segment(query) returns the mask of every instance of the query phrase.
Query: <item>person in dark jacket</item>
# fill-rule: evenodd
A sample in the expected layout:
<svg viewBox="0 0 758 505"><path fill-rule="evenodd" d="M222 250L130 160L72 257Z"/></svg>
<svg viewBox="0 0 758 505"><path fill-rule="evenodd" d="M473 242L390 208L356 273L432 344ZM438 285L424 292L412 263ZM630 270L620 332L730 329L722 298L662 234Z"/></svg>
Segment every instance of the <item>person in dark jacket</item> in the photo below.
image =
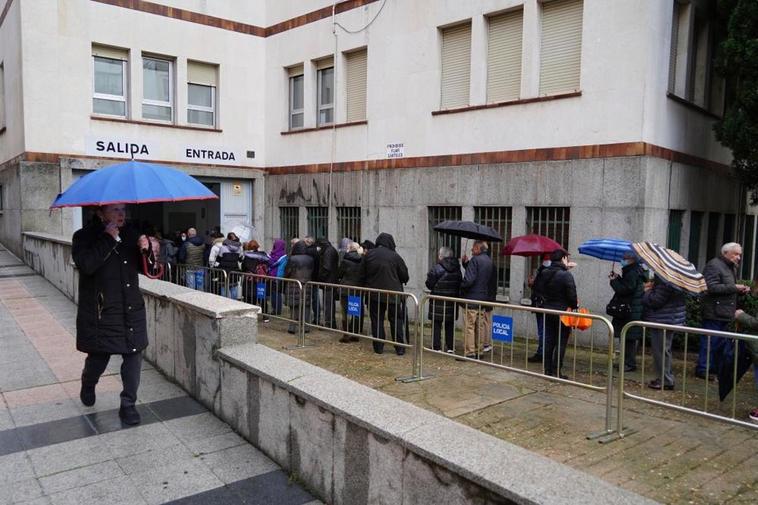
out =
<svg viewBox="0 0 758 505"><path fill-rule="evenodd" d="M270 254L268 276L276 278L282 278L288 261L288 256L286 253L286 242L282 239L275 239ZM283 302L285 295L285 287L283 281L272 281L273 286L271 291L272 315L281 315Z"/></svg>
<svg viewBox="0 0 758 505"><path fill-rule="evenodd" d="M140 423L140 416L135 407L140 379L142 352L148 345L145 304L139 287L138 274L141 263L140 253L147 253L149 244L145 235L139 236L125 224L125 204L99 206L93 220L74 234L72 241L72 257L79 272L79 299L76 322L76 348L81 352L87 353L81 379L80 399L85 406L93 406L96 400L95 387L106 368L112 354L120 354L123 360L121 370L123 389L121 393L119 416L124 423L132 425Z"/></svg>
<svg viewBox="0 0 758 505"><path fill-rule="evenodd" d="M702 328L722 331L726 330L734 318L737 295L749 292L749 286L736 283L737 269L742 256L742 247L737 243L731 243L723 244L721 251L721 255L709 261L703 271L708 291L702 300ZM718 373L719 359L724 341L719 337L704 335L700 337L700 345L698 359L695 371L696 377L706 379L706 368L714 376ZM707 358L710 353L710 367Z"/></svg>
<svg viewBox="0 0 758 505"><path fill-rule="evenodd" d="M480 241L475 241L472 247L472 257L469 261L464 254L463 261L465 272L460 288L462 297L469 300L489 302L495 300L496 288L496 271L489 255L486 242ZM481 354L492 350L491 330L492 318L492 307L471 303L464 306L464 356L470 358L478 358Z"/></svg>
<svg viewBox="0 0 758 505"><path fill-rule="evenodd" d="M626 252L621 260L622 270L620 275L613 270L609 276L610 285L614 292L613 298L609 304L616 307L624 307L629 309L625 315L611 314L615 338L620 339L622 329L628 322L640 320L642 313L642 299L644 288L644 275L634 252ZM636 371L636 355L639 341L642 336L642 327L634 326L628 331L625 341L625 361L624 366L626 372Z"/></svg>
<svg viewBox="0 0 758 505"><path fill-rule="evenodd" d="M297 280L304 285L312 279L314 268L314 261L311 255L307 254L307 245L303 240L294 245L288 259L285 269L284 276L285 278ZM292 312L291 318L299 321L301 312L300 307L300 292L295 283L287 283L286 288L288 304L291 308ZM310 290L305 290L305 307L304 314L306 323L310 322L310 315L307 309L310 305L310 301L311 295ZM287 331L294 334L296 326L291 322Z"/></svg>
<svg viewBox="0 0 758 505"><path fill-rule="evenodd" d="M312 279L317 282L319 278L319 271L320 261L319 248L315 240L312 236L308 235L302 238L306 245L307 254L313 258L314 264L313 276ZM316 289L311 295L310 300L310 305L306 307L306 311L311 311L311 320L314 324L321 325L321 315L320 290Z"/></svg>
<svg viewBox="0 0 758 505"><path fill-rule="evenodd" d="M543 261L537 269L534 276L529 276L527 281L528 285L531 289L531 294L530 299L532 307L541 307L544 300L542 294L537 291L537 281L544 270L551 265L550 254L547 253L542 256ZM538 345L536 353L528 358L528 362L535 363L543 362L544 335L544 319L545 315L540 313L535 313Z"/></svg>
<svg viewBox="0 0 758 505"><path fill-rule="evenodd" d="M204 271L198 267L203 267L203 258L206 247L204 239L197 234L196 228L189 228L187 231L187 239L184 241L179 249L177 256L178 263L186 265L185 276L185 285L191 289L204 290Z"/></svg>
<svg viewBox="0 0 758 505"><path fill-rule="evenodd" d="M323 283L334 284L338 283L339 256L338 252L327 239L321 238L317 243L319 254L318 281ZM321 291L324 309L324 325L330 328L336 328L335 311L335 301L339 294L337 289L329 287L322 287Z"/></svg>
<svg viewBox="0 0 758 505"><path fill-rule="evenodd" d="M409 277L407 267L400 255L396 252L394 238L389 233L380 233L376 240L376 248L369 250L362 262L362 273L363 285L370 288L402 292L404 284L408 283ZM385 335L384 324L385 312L390 323L390 330L393 341L405 343L406 314L405 305L405 298L397 295L379 295L375 293L369 293L369 302L372 336L382 341L372 341L374 352L379 354L383 353ZM396 354L402 356L405 352L405 348L395 346Z"/></svg>
<svg viewBox="0 0 758 505"><path fill-rule="evenodd" d="M657 276L653 282L649 282L644 285L644 293L642 298L643 316L643 321L672 325L684 325L686 317L686 298L684 294L660 280ZM675 380L672 371L672 349L673 331L665 331L665 340L663 330L654 328L647 328L647 334L651 340L651 347L653 358L653 373L657 378L648 383L648 387L659 390L663 388L670 391L674 388Z"/></svg>
<svg viewBox="0 0 758 505"><path fill-rule="evenodd" d="M359 291L340 288L340 299L342 310L342 329L344 333L339 341L343 343L358 341L359 337L346 333L363 334L364 322L364 298ZM362 283L362 265L363 257L360 253L360 245L351 241L347 246L347 251L344 255L338 269L338 283L343 286L361 287ZM358 303L353 303L352 310L348 311L348 303L357 299ZM358 312L357 317L354 312Z"/></svg>
<svg viewBox="0 0 758 505"><path fill-rule="evenodd" d="M252 276L257 275L268 276L270 256L263 251L260 251L260 244L255 240L251 240L243 245L243 255L241 265L241 271L252 275L247 275L243 277L242 286L242 298L246 303L255 304L261 306L263 322L269 322L268 295L269 297L273 286L273 281L263 278ZM256 286L261 285L265 288L262 296L258 296Z"/></svg>
<svg viewBox="0 0 758 505"><path fill-rule="evenodd" d="M543 295L544 299L543 308L564 311L568 309L573 310L578 307L576 288L573 277L568 271L568 253L560 248L551 254L551 265L541 275L538 288ZM566 349L572 328L562 325L559 315L545 314L544 374L566 378L561 372Z"/></svg>
<svg viewBox="0 0 758 505"><path fill-rule="evenodd" d="M438 253L438 261L428 272L425 285L430 290L432 295L455 298L460 297L460 288L462 281L461 266L452 249L448 247L441 247ZM429 306L428 318L433 322L433 350L441 350L441 334L443 326L445 331L445 349L447 353L454 354L454 338L455 322L458 316L458 304L450 301L432 301Z"/></svg>

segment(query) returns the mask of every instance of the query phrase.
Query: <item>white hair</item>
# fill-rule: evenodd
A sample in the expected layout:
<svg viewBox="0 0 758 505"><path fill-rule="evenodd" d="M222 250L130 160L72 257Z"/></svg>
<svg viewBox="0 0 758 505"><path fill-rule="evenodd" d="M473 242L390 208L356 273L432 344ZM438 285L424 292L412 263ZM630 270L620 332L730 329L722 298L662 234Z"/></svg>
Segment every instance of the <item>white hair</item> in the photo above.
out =
<svg viewBox="0 0 758 505"><path fill-rule="evenodd" d="M440 260L454 256L454 252L450 247L444 246L439 248L438 255L438 259Z"/></svg>
<svg viewBox="0 0 758 505"><path fill-rule="evenodd" d="M348 252L355 252L359 251L360 246L361 245L355 242L351 241L347 244L347 248L346 248Z"/></svg>
<svg viewBox="0 0 758 505"><path fill-rule="evenodd" d="M742 250L742 246L738 243L734 242L730 242L725 244L721 247L721 254L723 255L738 248Z"/></svg>

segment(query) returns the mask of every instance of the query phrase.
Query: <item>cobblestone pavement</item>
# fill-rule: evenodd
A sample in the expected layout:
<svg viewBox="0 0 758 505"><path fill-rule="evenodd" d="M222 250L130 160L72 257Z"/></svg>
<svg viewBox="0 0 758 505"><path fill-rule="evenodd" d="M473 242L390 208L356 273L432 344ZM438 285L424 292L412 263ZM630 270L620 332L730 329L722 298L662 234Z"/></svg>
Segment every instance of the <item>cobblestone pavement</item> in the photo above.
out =
<svg viewBox="0 0 758 505"><path fill-rule="evenodd" d="M121 424L117 414L121 385L118 373L120 358L114 358L97 388L97 404L86 408L78 401L79 381L84 355L75 351L74 340L76 307L49 283L29 270L0 247L0 505L14 503L39 504L152 504L167 503L190 504L320 504L266 456L237 435L229 427L146 364L143 369L138 408L144 421L137 427L127 427Z"/></svg>
<svg viewBox="0 0 758 505"><path fill-rule="evenodd" d="M335 333L313 331L306 336L307 348L293 348L297 341L280 321L259 324L259 342L304 360L556 460L663 503L686 504L758 504L758 431L706 419L631 400L625 401L625 425L637 431L626 438L607 444L585 439L587 434L602 430L605 417L605 395L575 386L553 383L531 376L424 354L424 372L433 376L421 382L401 383L394 378L411 374L410 354L398 357L388 345L382 355L373 354L370 341L339 343ZM753 388L751 376L743 379L746 388Z"/></svg>

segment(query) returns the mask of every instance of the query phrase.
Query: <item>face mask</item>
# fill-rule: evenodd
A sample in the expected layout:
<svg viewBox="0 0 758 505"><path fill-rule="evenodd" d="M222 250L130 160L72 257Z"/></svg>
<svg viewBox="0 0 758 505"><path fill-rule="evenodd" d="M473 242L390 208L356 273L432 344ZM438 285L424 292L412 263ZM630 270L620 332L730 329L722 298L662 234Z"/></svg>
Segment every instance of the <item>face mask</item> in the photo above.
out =
<svg viewBox="0 0 758 505"><path fill-rule="evenodd" d="M549 267L551 265L551 261L550 260L546 260L542 262L542 266L547 267Z"/></svg>
<svg viewBox="0 0 758 505"><path fill-rule="evenodd" d="M186 238L186 235L181 235L181 239L182 241L186 240L187 236Z"/></svg>
<svg viewBox="0 0 758 505"><path fill-rule="evenodd" d="M624 267L630 264L629 260L623 259L620 262L621 266Z"/></svg>

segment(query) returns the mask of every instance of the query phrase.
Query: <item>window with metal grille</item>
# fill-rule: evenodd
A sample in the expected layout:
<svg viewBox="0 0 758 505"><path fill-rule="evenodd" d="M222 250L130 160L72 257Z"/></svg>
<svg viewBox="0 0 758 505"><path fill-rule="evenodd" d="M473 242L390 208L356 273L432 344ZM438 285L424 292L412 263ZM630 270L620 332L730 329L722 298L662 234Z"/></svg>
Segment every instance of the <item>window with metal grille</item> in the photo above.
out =
<svg viewBox="0 0 758 505"><path fill-rule="evenodd" d="M345 237L359 243L361 242L361 207L337 207L337 217L338 241Z"/></svg>
<svg viewBox="0 0 758 505"><path fill-rule="evenodd" d="M720 254L720 244L718 232L721 218L721 214L710 212L708 220L708 232L706 261L709 261L718 254Z"/></svg>
<svg viewBox="0 0 758 505"><path fill-rule="evenodd" d="M446 246L451 248L454 252L455 257L461 257L461 240L460 238L434 231L433 227L442 222L448 220L461 220L461 207L449 206L434 206L428 208L429 259L429 269L437 262L438 251L440 247Z"/></svg>
<svg viewBox="0 0 758 505"><path fill-rule="evenodd" d="M527 234L537 234L549 237L557 242L566 250L568 250L569 244L570 218L570 207L526 207ZM530 270L536 270L542 259L538 256L533 256L530 262Z"/></svg>
<svg viewBox="0 0 758 505"><path fill-rule="evenodd" d="M496 230L503 239L504 243L511 239L512 215L512 211L511 207L474 207L474 222L492 227ZM504 292L509 287L510 269L510 256L500 255L498 245L490 244L491 257L496 268L497 274L498 292Z"/></svg>
<svg viewBox="0 0 758 505"><path fill-rule="evenodd" d="M312 236L315 239L324 238L328 237L328 207L307 207L307 225L308 235Z"/></svg>
<svg viewBox="0 0 758 505"><path fill-rule="evenodd" d="M683 220L684 210L669 210L669 217L668 232L667 243L667 247L672 250L677 252L681 252L681 235L683 224Z"/></svg>
<svg viewBox="0 0 758 505"><path fill-rule="evenodd" d="M280 222L281 238L285 240L288 243L293 238L299 237L299 207L280 207Z"/></svg>
<svg viewBox="0 0 758 505"><path fill-rule="evenodd" d="M690 219L690 234L689 239L688 260L697 267L699 263L701 235L704 213L699 211L692 211Z"/></svg>
<svg viewBox="0 0 758 505"><path fill-rule="evenodd" d="M736 240L736 232L735 228L736 218L735 214L725 214L724 217L723 240L723 243L732 242Z"/></svg>

